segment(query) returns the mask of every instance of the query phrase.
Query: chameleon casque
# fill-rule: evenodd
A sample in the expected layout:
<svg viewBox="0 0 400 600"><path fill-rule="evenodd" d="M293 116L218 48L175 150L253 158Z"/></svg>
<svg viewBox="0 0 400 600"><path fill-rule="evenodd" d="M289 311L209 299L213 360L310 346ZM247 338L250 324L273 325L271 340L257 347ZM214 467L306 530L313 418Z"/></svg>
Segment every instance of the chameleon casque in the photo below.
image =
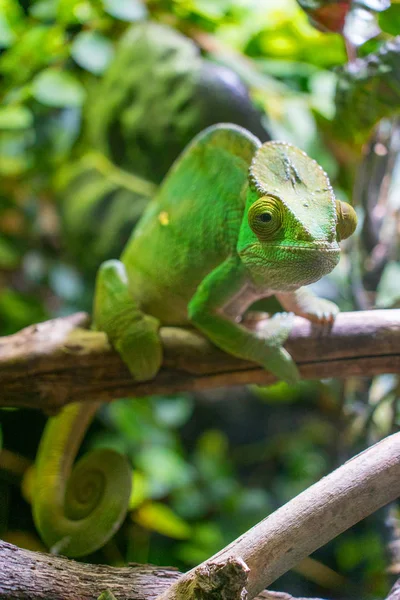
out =
<svg viewBox="0 0 400 600"><path fill-rule="evenodd" d="M264 321L254 330L246 329L242 316L257 299L275 295L284 309L318 323L332 322L339 309L333 302L318 298L303 286L315 282L335 267L340 257L339 241L351 235L356 228L356 214L351 206L335 198L326 173L316 162L294 146L281 142L261 142L246 130L234 125L223 124L210 127L197 136L177 159L141 218L120 260L107 261L99 268L94 304L94 327L105 332L137 380L146 380L155 376L162 362L162 349L158 333L159 325L194 326L224 351L259 364L290 384L298 379L297 366L282 345L290 332L291 320L284 312ZM37 459L33 511L36 524L46 544L69 556L84 555L103 545L115 531L124 517L129 499L131 471L124 457L109 449L92 452L79 461L68 483L66 478L83 434L98 405L71 404L58 416L50 419L41 443Z"/></svg>

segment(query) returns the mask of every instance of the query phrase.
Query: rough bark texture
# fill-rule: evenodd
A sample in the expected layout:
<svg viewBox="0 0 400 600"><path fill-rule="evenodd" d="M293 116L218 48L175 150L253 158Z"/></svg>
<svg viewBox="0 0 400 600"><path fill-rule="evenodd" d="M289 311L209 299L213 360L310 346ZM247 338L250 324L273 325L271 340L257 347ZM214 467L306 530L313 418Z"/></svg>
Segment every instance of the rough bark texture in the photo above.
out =
<svg viewBox="0 0 400 600"><path fill-rule="evenodd" d="M387 600L400 600L400 580L397 580L397 581L392 588L387 598Z"/></svg>
<svg viewBox="0 0 400 600"><path fill-rule="evenodd" d="M352 525L400 495L400 432L388 437L352 459L276 511L210 559L181 577L174 569L137 565L128 568L117 568L84 564L45 554L22 550L0 541L0 599L27 600L94 600L103 590L110 589L117 598L152 600L157 597L161 600L249 600L305 557ZM291 600L287 597L270 592L264 592L259 600ZM399 600L399 586L391 591L391 600Z"/></svg>
<svg viewBox="0 0 400 600"><path fill-rule="evenodd" d="M290 501L211 558L183 576L164 593L160 596L159 600L200 600L204 597L192 592L196 589L196 580L201 577L206 565L225 562L234 559L243 561L249 569L245 586L250 600L304 558L371 513L400 496L400 432L386 438L355 457Z"/></svg>
<svg viewBox="0 0 400 600"><path fill-rule="evenodd" d="M152 600L179 577L179 572L171 568L156 567L148 565L133 565L129 567L119 568L81 563L47 554L23 550L5 542L0 542L0 598L11 600L95 600L101 592L109 588L118 600L124 598L131 600Z"/></svg>
<svg viewBox="0 0 400 600"><path fill-rule="evenodd" d="M111 590L117 600L153 600L179 578L180 574L175 568L133 564L127 567L119 568L81 563L47 554L20 549L13 545L0 541L0 600L96 600L101 592L107 589ZM261 594L257 600L299 600L285 593L266 591Z"/></svg>
<svg viewBox="0 0 400 600"><path fill-rule="evenodd" d="M235 358L220 351L196 331L167 327L160 329L164 347L164 366L153 381L142 383L135 383L119 357L110 347L104 334L84 329L89 324L89 317L84 313L78 313L69 317L57 319L32 326L12 336L0 338L0 405L34 407L52 413L71 401L109 401L121 397L206 389L213 387L253 383L264 384L273 382L274 377L255 365ZM295 318L293 330L286 345L298 364L302 375L306 379L330 377L371 376L375 374L400 372L400 309L344 313L339 314L332 328L317 326L299 317Z"/></svg>
<svg viewBox="0 0 400 600"><path fill-rule="evenodd" d="M285 505L209 560L182 577L172 569L141 565L120 569L78 563L57 557L20 550L0 541L0 598L62 600L92 600L109 587L117 598L152 599L161 594L164 599L207 600L219 599L232 600L251 598L310 553L355 523L400 495L400 433L390 437L356 457ZM234 358L220 351L196 332L169 327L161 330L165 352L163 368L154 381L139 384L134 382L118 356L110 347L104 334L88 330L89 317L82 313L32 326L14 335L0 339L0 405L35 407L52 413L71 401L109 401L119 397L202 389L223 385L272 382L273 378L256 366ZM293 355L304 378L343 377L400 371L400 310L341 313L330 330L296 317L293 330L286 346ZM291 600L287 595L263 592L263 600ZM391 600L400 600L398 587L392 590Z"/></svg>

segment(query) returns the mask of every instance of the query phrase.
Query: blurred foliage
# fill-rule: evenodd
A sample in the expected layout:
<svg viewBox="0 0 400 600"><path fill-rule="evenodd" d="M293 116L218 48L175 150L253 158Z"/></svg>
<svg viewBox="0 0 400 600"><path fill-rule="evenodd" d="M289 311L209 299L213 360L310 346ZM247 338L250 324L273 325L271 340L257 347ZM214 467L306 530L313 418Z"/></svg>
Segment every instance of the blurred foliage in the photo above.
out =
<svg viewBox="0 0 400 600"><path fill-rule="evenodd" d="M104 258L118 255L140 213L173 160L194 133L215 120L232 120L246 125L265 140L269 136L290 141L303 148L327 170L339 198L350 200L354 185L361 222L359 242L348 241L339 268L314 286L319 294L336 301L345 311L366 306L399 307L399 208L396 184L400 165L392 120L372 143L360 171L360 141L344 134L362 110L347 103L339 124L335 119L335 87L346 58L344 41L339 34L324 34L314 29L295 1L264 2L257 0L69 0L0 0L0 335L7 335L29 324L90 307L94 272ZM127 454L132 462L133 491L128 519L113 540L88 560L118 564L130 561L170 564L186 569L200 562L366 445L399 426L397 377L389 375L367 380L308 382L291 389L282 384L267 388L217 390L203 394L120 400L102 409L86 438L83 450L97 446L113 447ZM353 583L335 591L322 569L297 575L289 572L275 587L303 596L377 597L388 590L386 534L382 516L375 515L316 553L317 558ZM0 528L3 538L34 550L40 548L27 502L29 483L21 484L22 456L33 459L45 420L43 416L26 410L1 410L2 445L14 458L0 473ZM400 3L375 16L383 32L360 47L359 55L374 51L400 31ZM393 175L387 212L375 207L384 173Z"/></svg>

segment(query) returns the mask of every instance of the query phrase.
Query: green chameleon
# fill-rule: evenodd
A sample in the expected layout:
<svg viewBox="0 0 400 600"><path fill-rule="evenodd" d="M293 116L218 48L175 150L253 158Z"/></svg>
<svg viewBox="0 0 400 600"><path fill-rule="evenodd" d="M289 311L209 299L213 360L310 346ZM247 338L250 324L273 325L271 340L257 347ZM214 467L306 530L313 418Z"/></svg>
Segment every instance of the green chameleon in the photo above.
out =
<svg viewBox="0 0 400 600"><path fill-rule="evenodd" d="M258 364L290 384L298 380L298 371L290 355L282 346L290 331L292 319L284 313L259 321L255 329L246 328L243 313L258 299L275 295L284 309L318 323L331 323L339 309L333 302L318 298L303 286L315 282L337 265L340 253L338 242L352 234L356 226L356 214L349 204L336 200L326 174L317 163L296 147L282 142L262 143L249 132L235 125L215 125L199 134L176 161L142 216L120 260L107 261L99 268L94 305L94 328L105 332L136 380L146 380L155 376L162 362L162 347L158 332L160 325L194 326L224 351ZM50 547L70 556L84 555L101 546L114 532L124 516L129 498L130 468L122 457L109 450L101 450L100 462L85 456L76 468L81 474L77 500L73 498L73 482L65 483L65 478L85 429L98 405L72 404L60 416L51 419L41 443L37 461L36 490L33 509L36 524L44 540ZM90 487L95 487L96 479L104 483L107 498L96 491L93 502L85 505ZM90 475L84 474L85 461L90 464ZM122 461L120 469L116 464L117 456ZM106 479L111 475L117 478L117 482Z"/></svg>

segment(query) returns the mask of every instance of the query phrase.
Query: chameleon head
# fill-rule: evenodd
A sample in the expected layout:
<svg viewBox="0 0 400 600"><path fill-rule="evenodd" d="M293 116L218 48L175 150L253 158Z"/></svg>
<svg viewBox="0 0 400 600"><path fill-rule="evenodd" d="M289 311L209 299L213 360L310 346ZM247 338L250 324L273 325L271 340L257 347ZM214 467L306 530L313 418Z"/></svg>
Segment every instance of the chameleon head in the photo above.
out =
<svg viewBox="0 0 400 600"><path fill-rule="evenodd" d="M275 291L289 291L316 281L333 269L339 261L340 251L338 242L354 233L357 222L355 211L346 203L336 200L327 176L321 167L301 150L287 143L267 142L258 149L253 159L250 170L246 207L239 238L238 251L242 261L249 270L256 283L265 284Z"/></svg>

